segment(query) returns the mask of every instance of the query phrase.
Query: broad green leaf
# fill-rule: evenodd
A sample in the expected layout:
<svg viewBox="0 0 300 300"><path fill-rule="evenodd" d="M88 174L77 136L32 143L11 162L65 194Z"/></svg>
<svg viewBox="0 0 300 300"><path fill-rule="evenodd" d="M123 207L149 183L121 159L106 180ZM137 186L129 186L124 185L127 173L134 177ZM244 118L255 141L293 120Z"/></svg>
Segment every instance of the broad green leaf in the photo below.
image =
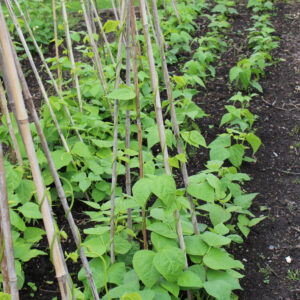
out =
<svg viewBox="0 0 300 300"><path fill-rule="evenodd" d="M137 181L132 188L133 197L142 208L145 208L147 202L151 194L151 180L146 178L142 178Z"/></svg>
<svg viewBox="0 0 300 300"><path fill-rule="evenodd" d="M177 237L177 233L169 226L165 223L159 222L155 222L148 226L147 225L147 230L149 230L165 237L172 239L176 239Z"/></svg>
<svg viewBox="0 0 300 300"><path fill-rule="evenodd" d="M207 279L208 281L219 280L223 280L231 286L232 290L241 289L241 287L239 283L238 278L234 277L230 274L229 275L228 271L232 271L235 272L235 271L232 270L224 271L208 270L207 273ZM240 275L240 274L236 272L238 275Z"/></svg>
<svg viewBox="0 0 300 300"><path fill-rule="evenodd" d="M248 225L250 227L254 226L266 218L268 217L264 216L262 217L251 219Z"/></svg>
<svg viewBox="0 0 300 300"><path fill-rule="evenodd" d="M151 241L156 251L160 251L161 249L168 248L172 248L177 247L177 242L173 239L171 239L156 233L157 232L151 232Z"/></svg>
<svg viewBox="0 0 300 300"><path fill-rule="evenodd" d="M124 87L124 88L117 89L107 95L107 98L115 100L130 100L135 98L136 96L135 92L130 88L129 87L127 88Z"/></svg>
<svg viewBox="0 0 300 300"><path fill-rule="evenodd" d="M253 87L261 93L263 93L263 91L262 87L259 83L258 81L254 80L253 79L250 83Z"/></svg>
<svg viewBox="0 0 300 300"><path fill-rule="evenodd" d="M207 231L201 235L202 239L210 246L215 247L221 247L221 246L230 244L231 240L231 239L228 238L218 234L211 232Z"/></svg>
<svg viewBox="0 0 300 300"><path fill-rule="evenodd" d="M152 180L152 184L151 187L152 191L159 199L163 201L164 204L169 208L176 199L176 184L172 176L166 175L160 175L162 176L157 176Z"/></svg>
<svg viewBox="0 0 300 300"><path fill-rule="evenodd" d="M126 272L125 263L123 262L117 262L115 263L109 267L107 275L108 277L107 281L111 283L113 283L119 285L123 284L123 282L124 276Z"/></svg>
<svg viewBox="0 0 300 300"><path fill-rule="evenodd" d="M29 202L26 203L17 209L24 215L24 217L28 218L37 219L42 219L42 215L39 208L39 205L35 203Z"/></svg>
<svg viewBox="0 0 300 300"><path fill-rule="evenodd" d="M261 141L259 137L252 133L248 133L246 137L247 142L250 144L253 150L253 156L256 153L260 146L261 145Z"/></svg>
<svg viewBox="0 0 300 300"><path fill-rule="evenodd" d="M210 149L223 147L223 148L228 147L231 145L231 138L229 134L222 134L219 136L212 142L208 145L208 149L209 147Z"/></svg>
<svg viewBox="0 0 300 300"><path fill-rule="evenodd" d="M191 288L199 288L203 287L203 283L201 279L193 272L188 270L186 270L178 277L177 284L182 287Z"/></svg>
<svg viewBox="0 0 300 300"><path fill-rule="evenodd" d="M243 158L244 154L245 151L243 146L240 144L235 144L229 148L229 160L235 167L239 167L242 163Z"/></svg>
<svg viewBox="0 0 300 300"><path fill-rule="evenodd" d="M209 248L205 242L204 242L200 236L201 235L195 235L193 236L185 236L184 239L186 247L186 253L190 255L202 256L207 252Z"/></svg>
<svg viewBox="0 0 300 300"><path fill-rule="evenodd" d="M100 227L88 228L83 230L83 232L87 235L101 235L105 233L105 232L109 232L110 231L110 227L108 226L98 226Z"/></svg>
<svg viewBox="0 0 300 300"><path fill-rule="evenodd" d="M71 163L72 159L72 158L71 154L66 152L63 150L56 150L58 151L51 152L51 155L55 165L56 170L58 170L65 166L69 165Z"/></svg>
<svg viewBox="0 0 300 300"><path fill-rule="evenodd" d="M220 206L215 204L213 204L209 206L209 213L210 219L213 225L215 226L221 223L225 223L227 221L231 218L231 213L226 210Z"/></svg>
<svg viewBox="0 0 300 300"><path fill-rule="evenodd" d="M85 240L83 244L84 249L87 257L98 257L98 255L102 256L106 251L106 247L101 241L99 236L89 235Z"/></svg>
<svg viewBox="0 0 300 300"><path fill-rule="evenodd" d="M156 254L153 261L155 267L163 277L167 280L171 282L176 282L183 269L185 265L185 255L183 251L178 248L166 248L168 249L163 249Z"/></svg>
<svg viewBox="0 0 300 300"><path fill-rule="evenodd" d="M217 224L214 228L214 229L216 232L217 233L223 235L227 234L228 232L229 234L229 230L228 227L223 224L224 223L221 223Z"/></svg>
<svg viewBox="0 0 300 300"><path fill-rule="evenodd" d="M22 204L23 204L29 201L32 197L36 189L35 190L35 185L33 181L25 179L19 185L16 190L17 195L18 194Z"/></svg>
<svg viewBox="0 0 300 300"><path fill-rule="evenodd" d="M89 178L85 178L79 182L79 186L82 192L85 192L90 186L92 182L91 181Z"/></svg>
<svg viewBox="0 0 300 300"><path fill-rule="evenodd" d="M172 294L176 297L178 297L179 291L179 285L178 287L177 283L166 281L162 281L160 284L161 286Z"/></svg>
<svg viewBox="0 0 300 300"><path fill-rule="evenodd" d="M214 202L214 189L206 182L202 182L204 183L197 184L193 183L188 186L188 193L192 196L198 199L200 199L209 202Z"/></svg>
<svg viewBox="0 0 300 300"><path fill-rule="evenodd" d="M249 209L252 204L253 199L259 194L257 193L249 193L251 194L246 194L238 196L234 198L234 204L243 208L244 209Z"/></svg>
<svg viewBox="0 0 300 300"><path fill-rule="evenodd" d="M230 79L231 82L237 79L242 70L240 67L236 66L232 68L231 67L229 75Z"/></svg>
<svg viewBox="0 0 300 300"><path fill-rule="evenodd" d="M12 225L21 231L24 231L26 228L25 222L23 220L14 210L10 210L10 220Z"/></svg>
<svg viewBox="0 0 300 300"><path fill-rule="evenodd" d="M104 24L103 29L105 33L115 32L117 29L120 22L120 21L109 20Z"/></svg>
<svg viewBox="0 0 300 300"><path fill-rule="evenodd" d="M41 240L43 235L45 235L46 234L44 230L36 227L27 227L24 232L24 238L27 242L31 243L35 243Z"/></svg>
<svg viewBox="0 0 300 300"><path fill-rule="evenodd" d="M130 250L132 246L131 245L128 241L128 240L124 238L119 235L115 235L114 239L115 247L115 253L118 254L125 254Z"/></svg>
<svg viewBox="0 0 300 300"><path fill-rule="evenodd" d="M243 69L245 70L241 70L243 71L239 73L239 76L242 84L245 90L248 88L250 82L251 76L251 69Z"/></svg>
<svg viewBox="0 0 300 300"><path fill-rule="evenodd" d="M191 265L193 266L188 267L188 271L190 271L196 274L201 280L203 283L206 279L206 270L203 265L195 264L196 265Z"/></svg>
<svg viewBox="0 0 300 300"><path fill-rule="evenodd" d="M242 242L243 244L243 238L239 235L235 234L231 234L231 235L226 236L231 239L233 242L241 244Z"/></svg>
<svg viewBox="0 0 300 300"><path fill-rule="evenodd" d="M215 147L211 149L209 153L210 157L210 160L213 160L222 161L222 162L227 159L230 155L230 154L227 148L221 147Z"/></svg>
<svg viewBox="0 0 300 300"><path fill-rule="evenodd" d="M157 270L153 264L153 261L156 254L152 251L148 250L141 250L137 252L136 252L133 258L133 267L140 279L145 285L146 287L151 288L156 283L160 276L160 274Z"/></svg>
<svg viewBox="0 0 300 300"><path fill-rule="evenodd" d="M243 269L245 268L241 262L230 257L229 254L221 249L217 248L211 248L208 253L204 256L203 261L206 266L212 269L217 270L225 270L234 268Z"/></svg>
<svg viewBox="0 0 300 300"><path fill-rule="evenodd" d="M208 294L214 297L218 300L231 300L232 298L230 297L231 293L231 286L226 282L222 280L215 280L211 281L206 281L204 284L204 288Z"/></svg>
<svg viewBox="0 0 300 300"><path fill-rule="evenodd" d="M88 147L85 143L79 141L77 142L76 142L71 151L71 153L79 156L84 158L88 158L91 157L91 154Z"/></svg>
<svg viewBox="0 0 300 300"><path fill-rule="evenodd" d="M138 292L134 292L130 294L127 294L127 293L120 299L123 300L143 300L143 299L139 293Z"/></svg>

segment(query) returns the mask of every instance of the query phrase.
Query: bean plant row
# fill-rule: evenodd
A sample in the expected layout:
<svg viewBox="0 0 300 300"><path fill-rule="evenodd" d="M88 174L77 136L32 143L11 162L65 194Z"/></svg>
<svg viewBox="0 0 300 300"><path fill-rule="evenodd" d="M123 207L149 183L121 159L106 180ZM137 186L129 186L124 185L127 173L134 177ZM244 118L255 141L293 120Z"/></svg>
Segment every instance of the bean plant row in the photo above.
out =
<svg viewBox="0 0 300 300"><path fill-rule="evenodd" d="M201 129L201 119L210 117L193 99L200 91L204 92L208 82L213 82L223 53L228 50L229 39L227 34L233 19L239 14L237 0L195 1L179 0L163 1L127 0L112 2L112 15L108 18L99 13L99 4L92 0L75 1L81 10L74 14L70 3L63 0L53 2L5 0L1 4L0 13L5 17L12 40L11 55L32 122L29 126L39 169L43 180L43 189L38 188L25 139L9 77L4 33L0 38L0 91L1 111L0 144L5 146L4 165L14 257L18 291L26 284L32 287L32 297L35 297L36 285L26 281L23 269L25 264L39 255L49 255L56 271L62 299L213 299L224 300L239 299L234 291L242 289L239 282L245 266L230 253L232 244L242 244L253 227L267 217L254 215L249 209L258 193L245 191L243 184L251 179L242 169L243 162L256 163L255 155L262 144L255 127L257 116L251 113L251 100L264 92L259 82L266 72L266 68L274 63L271 52L279 45L270 18L273 8L272 2L263 0L248 0L247 7L252 13L252 25L247 30L247 48L252 55L239 57L236 65L229 70L229 83L232 93L220 122L221 134L208 144ZM41 91L42 103L38 115L20 65L27 58L31 69ZM73 237L68 235L55 218L51 235L40 226L45 220L45 202L56 212L63 209ZM209 158L198 173L191 175L190 167L196 158L194 154L198 148L208 148ZM77 249L72 252L67 249L61 250L61 240L74 238ZM65 261L69 264L81 262L83 266L76 275L69 275ZM207 31L202 37L197 34L198 21L208 20ZM49 245L48 254L38 248L46 233ZM2 268L3 299L10 299ZM73 215L84 218L84 228L77 227ZM35 63L38 58L42 63L43 77ZM3 155L0 150L0 174ZM59 254L62 270L59 276Z"/></svg>

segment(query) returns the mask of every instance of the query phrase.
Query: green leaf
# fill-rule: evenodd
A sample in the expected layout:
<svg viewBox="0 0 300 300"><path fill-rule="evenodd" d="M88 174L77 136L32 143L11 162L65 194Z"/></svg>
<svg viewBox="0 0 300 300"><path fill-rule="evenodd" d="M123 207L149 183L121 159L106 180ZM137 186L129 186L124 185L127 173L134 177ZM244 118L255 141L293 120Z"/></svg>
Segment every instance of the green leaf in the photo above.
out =
<svg viewBox="0 0 300 300"><path fill-rule="evenodd" d="M98 255L102 256L106 251L106 247L102 242L101 244L101 240L99 236L89 235L85 240L83 244L84 249L87 257L98 257Z"/></svg>
<svg viewBox="0 0 300 300"><path fill-rule="evenodd" d="M259 194L257 193L249 193L251 194L246 194L238 196L234 198L234 204L243 208L244 209L249 209L252 204L253 199Z"/></svg>
<svg viewBox="0 0 300 300"><path fill-rule="evenodd" d="M156 255L155 252L148 250L141 250L137 252L136 252L133 258L133 267L140 279L145 285L146 287L151 288L152 288L155 283L156 283L160 276L160 274L154 266L153 261Z"/></svg>
<svg viewBox="0 0 300 300"><path fill-rule="evenodd" d="M104 24L103 29L105 33L114 32L116 31L120 22L120 21L109 20Z"/></svg>
<svg viewBox="0 0 300 300"><path fill-rule="evenodd" d="M161 286L172 294L176 297L178 297L179 291L179 286L175 283L167 281L162 281L160 284Z"/></svg>
<svg viewBox="0 0 300 300"><path fill-rule="evenodd" d="M177 233L169 226L165 223L159 222L155 222L148 226L147 225L147 230L153 231L154 232L165 237L172 239L176 239L177 237Z"/></svg>
<svg viewBox="0 0 300 300"><path fill-rule="evenodd" d="M39 228L35 227L27 227L24 232L24 238L27 242L31 243L35 243L41 240L43 235L47 234L45 232L45 231Z"/></svg>
<svg viewBox="0 0 300 300"><path fill-rule="evenodd" d="M208 232L203 233L201 237L209 246L216 247L221 247L221 246L230 244L231 240L231 239L228 238L218 234L212 232Z"/></svg>
<svg viewBox="0 0 300 300"><path fill-rule="evenodd" d="M128 241L128 240L124 238L119 235L115 235L114 239L115 247L115 253L118 254L125 254L130 250L132 246Z"/></svg>
<svg viewBox="0 0 300 300"><path fill-rule="evenodd" d="M228 227L223 224L224 223L220 223L215 226L214 227L214 231L215 229L216 233L223 235L224 235L228 233L229 233L229 231Z"/></svg>
<svg viewBox="0 0 300 300"><path fill-rule="evenodd" d="M211 149L209 154L210 156L210 160L213 160L222 161L222 162L227 159L230 155L229 150L223 147L216 147Z"/></svg>
<svg viewBox="0 0 300 300"><path fill-rule="evenodd" d="M235 234L231 234L231 235L226 236L231 239L233 242L241 244L242 242L243 244L243 238L239 235Z"/></svg>
<svg viewBox="0 0 300 300"><path fill-rule="evenodd" d="M251 146L253 150L253 156L256 153L259 148L261 144L261 141L259 137L252 133L248 133L250 134L247 134L246 139L247 141Z"/></svg>
<svg viewBox="0 0 300 300"><path fill-rule="evenodd" d="M230 82L231 82L237 79L242 70L240 67L236 66L232 68L231 67L229 76L230 78Z"/></svg>
<svg viewBox="0 0 300 300"><path fill-rule="evenodd" d="M208 208L209 209L209 213L210 219L213 225L215 226L221 223L225 223L227 221L231 218L231 213L226 210L220 206L215 204L211 204Z"/></svg>
<svg viewBox="0 0 300 300"><path fill-rule="evenodd" d="M167 175L163 175L161 176L156 176L152 181L151 188L153 193L168 207L170 207L176 199L176 184L172 176Z"/></svg>
<svg viewBox="0 0 300 300"><path fill-rule="evenodd" d="M251 76L251 69L243 69L243 71L239 73L239 76L242 84L245 90L248 88L250 82Z"/></svg>
<svg viewBox="0 0 300 300"><path fill-rule="evenodd" d="M212 296L216 298L218 300L231 300L232 298L230 297L231 293L231 289L230 285L226 282L222 280L215 280L211 281L208 281L204 283L204 287L207 293Z"/></svg>
<svg viewBox="0 0 300 300"><path fill-rule="evenodd" d="M119 285L123 284L123 282L124 276L126 272L125 263L123 262L117 262L115 263L109 267L107 275L108 277L107 281L111 283L113 283Z"/></svg>
<svg viewBox="0 0 300 300"><path fill-rule="evenodd" d="M218 280L222 280L229 284L230 285L232 290L241 289L238 279L236 276L237 274L240 278L240 274L237 272L233 270L224 271L208 270L207 273L207 277L208 281ZM229 272L233 273L231 272L238 273L233 276Z"/></svg>
<svg viewBox="0 0 300 300"><path fill-rule="evenodd" d="M83 232L87 235L98 235L98 236L110 231L110 227L108 226L101 226L97 227L89 228L83 230Z"/></svg>
<svg viewBox="0 0 300 300"><path fill-rule="evenodd" d="M69 165L72 160L72 158L71 154L66 152L62 150L56 150L58 151L51 152L51 155L55 165L56 170L58 170L65 166Z"/></svg>
<svg viewBox="0 0 300 300"><path fill-rule="evenodd" d="M254 226L263 220L267 218L268 217L264 216L262 217L251 219L248 225L250 227Z"/></svg>
<svg viewBox="0 0 300 300"><path fill-rule="evenodd" d="M10 220L12 225L21 231L24 231L26 228L25 222L23 220L15 211L10 209Z"/></svg>
<svg viewBox="0 0 300 300"><path fill-rule="evenodd" d="M19 185L16 190L16 192L20 197L21 203L23 204L29 201L32 197L36 189L35 190L35 185L33 181L25 179Z"/></svg>
<svg viewBox="0 0 300 300"><path fill-rule="evenodd" d="M171 282L176 282L183 269L185 265L185 255L183 251L178 248L167 248L169 249L164 249L158 252L155 256L153 261L154 265L159 272L165 279Z"/></svg>
<svg viewBox="0 0 300 300"><path fill-rule="evenodd" d="M29 202L26 203L17 209L24 215L24 217L28 218L37 219L42 219L42 215L39 208L39 205L35 203Z"/></svg>
<svg viewBox="0 0 300 300"><path fill-rule="evenodd" d="M215 148L224 147L222 148L229 147L231 144L231 138L229 134L221 134L221 135L217 137L214 141L209 144L208 148L212 149Z"/></svg>
<svg viewBox="0 0 300 300"><path fill-rule="evenodd" d="M151 232L151 241L156 251L160 251L161 249L168 248L172 248L177 247L177 242L173 239L168 238L156 233L157 232Z"/></svg>
<svg viewBox="0 0 300 300"><path fill-rule="evenodd" d="M79 141L77 142L76 142L71 151L71 153L79 156L85 158L87 158L91 157L91 154L89 150L87 145L84 143Z"/></svg>
<svg viewBox="0 0 300 300"><path fill-rule="evenodd" d="M200 147L198 146L200 145L204 147L207 147L206 142L204 138L199 131L193 130L194 131L186 132L182 132L181 134L183 139L189 144L196 147Z"/></svg>
<svg viewBox="0 0 300 300"><path fill-rule="evenodd" d="M195 235L193 236L185 236L184 238L186 249L186 253L190 255L203 256L207 252L209 248L205 242L204 242L200 236L201 235Z"/></svg>
<svg viewBox="0 0 300 300"><path fill-rule="evenodd" d="M145 208L147 202L151 194L151 180L146 178L142 178L137 181L132 188L133 197L142 208Z"/></svg>
<svg viewBox="0 0 300 300"><path fill-rule="evenodd" d="M263 93L263 91L262 87L259 83L258 81L254 80L253 79L250 83L253 87L261 93Z"/></svg>
<svg viewBox="0 0 300 300"><path fill-rule="evenodd" d="M138 292L134 292L130 294L127 294L127 293L120 299L123 300L143 300L143 299L139 293Z"/></svg>
<svg viewBox="0 0 300 300"><path fill-rule="evenodd" d="M215 248L211 248L209 252L204 256L203 261L206 266L212 269L217 270L225 270L234 268L243 269L245 269L243 265L240 261L232 259L227 252L222 250L223 249Z"/></svg>
<svg viewBox="0 0 300 300"><path fill-rule="evenodd" d="M206 182L204 182L199 184L191 183L188 187L188 193L192 196L198 199L200 199L209 202L214 202L214 189Z"/></svg>
<svg viewBox="0 0 300 300"><path fill-rule="evenodd" d="M240 144L235 144L229 148L229 159L232 164L236 167L239 167L242 163L243 158L244 154L245 151L243 146Z"/></svg>
<svg viewBox="0 0 300 300"><path fill-rule="evenodd" d="M84 192L89 188L91 184L91 180L87 178L85 178L79 182L79 186L82 192Z"/></svg>
<svg viewBox="0 0 300 300"><path fill-rule="evenodd" d="M177 281L177 284L182 287L191 288L199 288L203 287L203 283L201 279L193 272L188 270L186 270L180 275Z"/></svg>
<svg viewBox="0 0 300 300"><path fill-rule="evenodd" d="M120 88L115 90L107 95L107 98L115 100L130 100L135 98L136 96L135 92L130 88L129 87L127 88L123 87L125 88Z"/></svg>

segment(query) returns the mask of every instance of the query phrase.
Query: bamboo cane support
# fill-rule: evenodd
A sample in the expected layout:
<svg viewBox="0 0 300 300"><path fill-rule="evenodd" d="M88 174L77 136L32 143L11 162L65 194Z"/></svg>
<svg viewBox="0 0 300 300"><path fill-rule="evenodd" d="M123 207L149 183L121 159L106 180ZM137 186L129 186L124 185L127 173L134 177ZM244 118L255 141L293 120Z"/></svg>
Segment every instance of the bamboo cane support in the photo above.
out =
<svg viewBox="0 0 300 300"><path fill-rule="evenodd" d="M87 13L85 5L83 1L84 0L80 0L81 5L84 15L85 21L87 28L90 41L92 48L92 49L96 63L96 67L98 72L99 77L101 81L103 88L106 94L108 91L108 89L103 70L103 68L99 54L97 45L96 44L93 34L90 20Z"/></svg>
<svg viewBox="0 0 300 300"><path fill-rule="evenodd" d="M51 207L46 193L41 174L30 130L27 113L25 107L24 102L19 84L17 72L14 62L14 60L10 43L10 38L7 31L5 30L6 25L1 6L0 7L0 21L1 29L5 29L0 31L0 42L4 59L5 65L9 79L13 88L11 92L16 105L17 119L19 123L25 148L27 153L37 193L38 200L43 218L45 228L49 245L52 249L51 253L53 258L53 262L62 297L63 300L72 298L72 286L69 275L60 244L58 243L57 234L54 224Z"/></svg>
<svg viewBox="0 0 300 300"><path fill-rule="evenodd" d="M126 85L130 87L131 83L130 75L131 67L130 58L131 54L130 41L130 30L131 22L130 24L131 14L131 4L130 0L127 0L126 17L126 38L125 36L126 43L125 48L126 46ZM131 180L130 167L129 163L125 162L126 177L125 181L126 189L126 194L131 196L132 195L131 184ZM130 147L130 112L128 109L126 112L126 123L125 142L125 146L128 150ZM128 212L128 216L127 220L128 224L128 228L132 229L132 211L129 207ZM129 155L127 158L130 159Z"/></svg>
<svg viewBox="0 0 300 300"><path fill-rule="evenodd" d="M13 129L11 120L7 105L7 103L4 91L1 80L0 81L0 102L2 114L6 116L6 120L8 129L13 143L13 147L16 154L17 160L19 165L22 166L23 164L19 146Z"/></svg>
<svg viewBox="0 0 300 300"><path fill-rule="evenodd" d="M82 104L82 99L81 94L78 77L77 75L75 61L72 47L72 43L70 35L68 19L66 7L65 2L65 0L61 0L62 12L64 23L65 32L66 36L66 40L67 44L68 52L71 63L74 86L76 87L76 89L81 113L83 111Z"/></svg>
<svg viewBox="0 0 300 300"><path fill-rule="evenodd" d="M137 59L138 47L136 41L136 22L135 15L134 0L131 0L131 33L132 37L133 59L133 64L134 82L136 97L137 124L138 134L138 141L139 163L139 177L142 178L144 177L143 154L142 149L142 128L140 112L140 105L138 74ZM142 213L143 229L142 228L143 235L143 239L144 249L148 249L147 235L146 228L146 220L145 211L146 210L142 209Z"/></svg>
<svg viewBox="0 0 300 300"><path fill-rule="evenodd" d="M17 277L15 268L14 255L13 243L12 238L10 217L9 212L8 197L7 193L5 172L4 165L4 159L3 155L2 144L0 140L0 208L1 224L1 228L3 232L3 245L1 241L1 248L4 244L5 262L1 265L7 269L3 274L5 278L8 274L8 280L9 286L7 286L7 282L6 278L4 287L6 292L10 292L11 296L11 299L18 300L19 296L17 282Z"/></svg>
<svg viewBox="0 0 300 300"><path fill-rule="evenodd" d="M1 266L1 274L2 278L3 292L9 294L11 294L8 271L7 262L4 249L5 246L4 241L3 232L1 222L0 224L0 241L2 257ZM1 212L0 214L0 219L2 219Z"/></svg>
<svg viewBox="0 0 300 300"><path fill-rule="evenodd" d="M118 104L118 100L114 100L114 120L113 143L113 159L112 172L111 195L111 200L110 223L110 232L111 254L110 252L111 258L111 263L113 264L115 260L114 247L114 221L115 199L115 192L117 177L117 153L118 131L118 117L119 111ZM115 89L118 90L120 83L120 78L121 60L122 50L123 42L122 44L123 36L123 32L121 32L119 39L117 59L116 78ZM123 23L125 14L125 0L122 6L121 15L121 19Z"/></svg>
<svg viewBox="0 0 300 300"><path fill-rule="evenodd" d="M172 5L174 10L179 24L181 23L180 15L179 14L175 0L171 0Z"/></svg>
<svg viewBox="0 0 300 300"><path fill-rule="evenodd" d="M176 114L175 107L172 97L172 91L167 64L166 58L163 45L163 37L161 29L160 24L156 2L155 0L152 0L152 11L154 20L154 24L156 29L157 37L160 53L162 59L162 63L165 83L171 112L171 116L173 128L173 132L176 140L177 147L177 151L179 154L184 153L180 136L180 132L177 120ZM200 234L199 229L195 212L195 208L192 197L188 193L187 195L190 205L190 211L192 218L193 229L195 234ZM186 163L181 163L181 169L185 186L186 192L187 194L187 189L189 185L189 180L187 168Z"/></svg>
<svg viewBox="0 0 300 300"><path fill-rule="evenodd" d="M100 298L99 297L95 283L89 266L88 261L83 248L80 242L80 234L75 223L74 219L72 214L61 182L49 149L47 141L42 129L36 109L24 75L22 71L21 66L17 58L15 50L13 48L14 59L16 66L21 85L23 89L24 98L26 102L27 106L35 124L42 146L44 152L58 193L59 198L62 204L64 210L74 239L77 247L79 248L79 252L82 263L85 270L86 274L94 299L97 300Z"/></svg>
<svg viewBox="0 0 300 300"><path fill-rule="evenodd" d="M97 21L98 26L104 40L105 44L106 44L109 55L113 64L115 64L115 61L111 51L109 41L108 43L107 37L103 29L103 26L99 16L96 8L94 2L94 0L90 0L91 7L93 11Z"/></svg>
<svg viewBox="0 0 300 300"><path fill-rule="evenodd" d="M160 97L157 74L156 73L152 46L148 29L148 25L146 9L144 0L139 0L140 7L140 11L144 33L145 41L147 45L147 53L149 64L151 81L153 96L155 99L154 105L156 108L156 116L159 133L160 140L166 174L172 176L171 171L168 160L168 153L165 134L164 122L162 114L161 102ZM185 245L183 237L182 228L180 220L180 217L178 209L176 209L175 212L177 232L179 241L180 247L185 254L186 262L186 268L188 267L187 256L186 257Z"/></svg>

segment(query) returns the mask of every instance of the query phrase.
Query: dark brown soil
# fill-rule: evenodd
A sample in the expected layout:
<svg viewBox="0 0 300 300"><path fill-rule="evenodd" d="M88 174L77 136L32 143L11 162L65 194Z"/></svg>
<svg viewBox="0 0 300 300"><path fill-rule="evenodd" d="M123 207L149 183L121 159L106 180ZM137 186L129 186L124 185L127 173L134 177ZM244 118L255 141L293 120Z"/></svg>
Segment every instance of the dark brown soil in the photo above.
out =
<svg viewBox="0 0 300 300"><path fill-rule="evenodd" d="M253 164L246 164L242 166L242 171L248 173L253 179L243 187L249 192L258 192L259 196L255 200L252 210L257 216L264 214L269 216L266 220L254 227L245 243L240 247L234 247L232 251L238 259L242 260L245 266L245 278L240 281L244 290L238 294L241 300L275 300L279 299L292 300L300 299L300 280L293 279L291 275L300 271L300 140L300 3L293 0L289 3L281 2L275 3L277 16L272 18L276 33L280 38L280 47L272 55L276 60L280 58L286 60L268 68L266 75L261 81L264 93L252 101L250 110L259 116L256 126L258 135L264 143L256 155L257 162ZM199 93L195 100L211 117L201 120L199 125L209 143L220 132L219 125L222 116L225 112L224 106L233 94L228 85L229 80L228 76L230 68L235 65L242 54L248 55L246 36L246 29L252 24L250 19L251 14L241 2L238 10L240 15L231 20L232 28L228 36L233 40L233 44L221 58L221 63L218 67L216 77L211 83L207 83L207 90ZM33 299L51 299L59 296L54 272L48 257L40 257L33 260L26 266L25 273L26 280L37 283L38 289ZM208 157L207 151L201 149L192 157L193 165L189 167L191 175L202 169ZM37 103L41 97L31 73L28 78ZM25 284L21 294L21 299L30 299L30 288ZM84 227L82 213L76 213L76 206L73 211L80 227ZM69 239L63 243L64 250L70 251L74 246ZM77 278L78 266L71 263L69 268L74 274L73 278ZM198 20L200 36L208 29ZM293 261L289 264L286 259L289 255ZM47 246L42 246L41 250L46 250Z"/></svg>

